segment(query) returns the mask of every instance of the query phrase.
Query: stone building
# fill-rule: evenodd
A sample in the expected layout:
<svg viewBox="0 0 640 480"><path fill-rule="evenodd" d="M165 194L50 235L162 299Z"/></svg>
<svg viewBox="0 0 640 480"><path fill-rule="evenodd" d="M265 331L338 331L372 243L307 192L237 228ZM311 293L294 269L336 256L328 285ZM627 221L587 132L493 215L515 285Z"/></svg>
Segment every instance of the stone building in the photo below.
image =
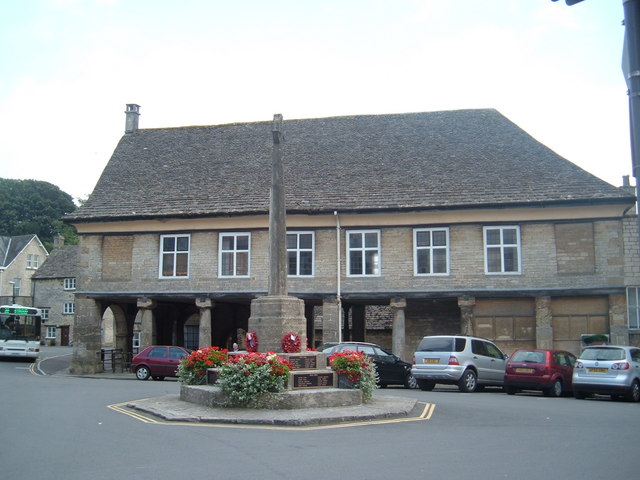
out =
<svg viewBox="0 0 640 480"><path fill-rule="evenodd" d="M32 289L32 277L48 256L48 252L35 234L30 235L10 236L0 236L0 304L16 303L27 306L33 306Z"/></svg>
<svg viewBox="0 0 640 480"><path fill-rule="evenodd" d="M591 175L545 147L493 109L288 120L283 124L289 270L288 293L304 300L310 341L367 340L367 311L374 305L389 310L393 326L386 339L377 334L375 339L408 361L421 336L442 333L469 333L493 339L508 352L517 347L559 347L578 352L582 334L606 333L617 343L630 343L626 287L638 285L637 230L633 232L635 196ZM125 132L88 201L66 219L77 228L80 242L73 371L98 370L95 353L101 348L101 324L105 312L113 315L115 346L129 352L135 337L141 344L228 345L247 327L250 301L268 291L268 219L271 154L271 122L153 129L138 129L139 106L127 105ZM316 332L313 319L321 317L322 329Z"/></svg>
<svg viewBox="0 0 640 480"><path fill-rule="evenodd" d="M32 278L33 286L33 305L42 310L46 320L42 326L42 338L46 343L65 346L70 344L73 333L73 326L75 318L75 298L78 263L78 245L72 245L64 246L62 237L57 237L54 248L47 259Z"/></svg>

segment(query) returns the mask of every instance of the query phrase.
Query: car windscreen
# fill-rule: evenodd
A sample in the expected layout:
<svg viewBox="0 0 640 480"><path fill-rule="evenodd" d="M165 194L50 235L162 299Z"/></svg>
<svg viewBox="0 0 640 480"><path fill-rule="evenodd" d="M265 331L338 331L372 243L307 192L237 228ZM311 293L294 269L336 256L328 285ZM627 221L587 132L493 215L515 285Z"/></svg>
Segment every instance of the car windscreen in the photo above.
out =
<svg viewBox="0 0 640 480"><path fill-rule="evenodd" d="M418 347L417 351L428 352L460 352L464 350L465 346L465 339L456 337L424 337Z"/></svg>
<svg viewBox="0 0 640 480"><path fill-rule="evenodd" d="M610 361L618 360L622 360L626 358L626 350L619 348L586 348L580 356L580 359L587 360Z"/></svg>

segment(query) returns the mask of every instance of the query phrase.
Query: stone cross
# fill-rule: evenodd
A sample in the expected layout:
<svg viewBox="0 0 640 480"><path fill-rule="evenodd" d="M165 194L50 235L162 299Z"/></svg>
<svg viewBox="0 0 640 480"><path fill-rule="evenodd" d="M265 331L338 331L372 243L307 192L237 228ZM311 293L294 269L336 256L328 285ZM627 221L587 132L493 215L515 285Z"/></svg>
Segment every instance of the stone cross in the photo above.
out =
<svg viewBox="0 0 640 480"><path fill-rule="evenodd" d="M281 149L281 145L284 139L282 129L283 116L275 113L272 126L273 143L272 160L272 182L270 196L269 229L270 253L269 296L284 296L288 295L287 286L287 263L286 240L286 216L283 166Z"/></svg>

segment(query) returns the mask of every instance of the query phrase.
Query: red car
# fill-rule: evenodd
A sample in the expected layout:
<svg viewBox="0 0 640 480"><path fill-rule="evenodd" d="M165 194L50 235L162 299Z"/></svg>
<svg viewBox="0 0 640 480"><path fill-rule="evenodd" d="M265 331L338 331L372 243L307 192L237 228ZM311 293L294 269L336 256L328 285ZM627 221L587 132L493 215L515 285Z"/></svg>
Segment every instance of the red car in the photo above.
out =
<svg viewBox="0 0 640 480"><path fill-rule="evenodd" d="M136 374L137 379L142 380L147 380L150 376L155 380L162 380L166 377L177 377L177 369L181 359L187 356L191 353L188 349L180 346L148 346L132 358L131 371Z"/></svg>
<svg viewBox="0 0 640 480"><path fill-rule="evenodd" d="M577 358L569 352L561 350L523 349L514 351L506 365L504 380L504 389L508 395L512 395L522 390L541 390L545 396L559 397L572 392L572 380L573 368Z"/></svg>

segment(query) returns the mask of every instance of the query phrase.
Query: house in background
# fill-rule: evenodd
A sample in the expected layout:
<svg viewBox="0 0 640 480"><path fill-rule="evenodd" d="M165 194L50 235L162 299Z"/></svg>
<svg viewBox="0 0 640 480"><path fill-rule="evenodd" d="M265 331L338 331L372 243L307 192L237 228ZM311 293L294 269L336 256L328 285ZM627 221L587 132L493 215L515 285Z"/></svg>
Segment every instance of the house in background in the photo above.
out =
<svg viewBox="0 0 640 480"><path fill-rule="evenodd" d="M27 306L33 306L32 287L32 277L48 256L47 251L36 235L23 235L19 236L0 236L0 304L7 304L15 303Z"/></svg>
<svg viewBox="0 0 640 480"><path fill-rule="evenodd" d="M49 344L62 345L69 345L71 341L75 316L75 303L76 281L78 269L78 245L65 246L60 235L54 242L54 248L47 259L32 278L33 286L33 305L43 310L42 339Z"/></svg>
<svg viewBox="0 0 640 480"><path fill-rule="evenodd" d="M494 340L507 352L520 347L562 348L578 353L584 334L608 334L614 343L640 343L639 330L630 294L638 291L640 276L634 194L604 182L551 151L493 109L288 120L283 122L289 294L304 300L310 342L371 339L368 311L375 305L390 311L392 329L374 339L408 360L423 335L471 333ZM160 344L230 346L248 327L251 300L268 292L268 219L272 141L271 122L151 129L138 129L139 105L127 105L125 132L88 201L66 218L80 234L73 372L97 371L105 312L112 316L115 347L130 352L137 337L141 345Z"/></svg>

